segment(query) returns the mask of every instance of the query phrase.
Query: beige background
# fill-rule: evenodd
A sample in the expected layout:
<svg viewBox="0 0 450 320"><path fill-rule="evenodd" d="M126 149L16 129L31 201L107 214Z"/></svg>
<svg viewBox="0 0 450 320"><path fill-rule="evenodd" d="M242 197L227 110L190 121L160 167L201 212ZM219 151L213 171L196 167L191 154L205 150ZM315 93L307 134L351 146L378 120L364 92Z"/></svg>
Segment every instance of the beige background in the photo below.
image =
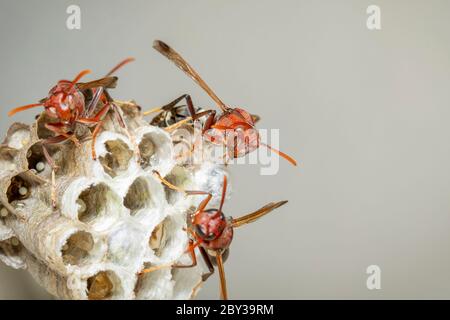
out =
<svg viewBox="0 0 450 320"><path fill-rule="evenodd" d="M289 204L263 220L237 231L226 267L230 298L319 298L450 298L450 142L450 61L450 1L423 0L231 1L22 1L0 0L0 100L2 133L13 120L6 116L7 109L42 98L58 79L71 77L84 68L93 68L100 76L123 57L135 56L137 61L120 72L120 83L113 96L124 99L135 98L141 105L149 107L164 103L188 91L199 106L212 106L212 101L192 82L151 48L151 40L159 38L171 44L193 64L224 101L232 105L241 105L262 116L260 128L281 128L281 148L302 162L298 169L280 161L280 172L274 176L260 176L258 166L236 166L232 167L233 197L226 205L225 211L236 216L254 209L272 200L290 199ZM49 297L33 285L27 273L0 266L0 298L44 298ZM65 26L68 4L79 4L82 11L82 30L69 32ZM380 5L382 12L382 31L369 31L366 27L366 7L371 4ZM366 267L373 263L382 268L382 290L369 291L366 287ZM218 284L215 276L205 286L199 298L218 298ZM33 111L20 114L14 119L30 121L34 115Z"/></svg>

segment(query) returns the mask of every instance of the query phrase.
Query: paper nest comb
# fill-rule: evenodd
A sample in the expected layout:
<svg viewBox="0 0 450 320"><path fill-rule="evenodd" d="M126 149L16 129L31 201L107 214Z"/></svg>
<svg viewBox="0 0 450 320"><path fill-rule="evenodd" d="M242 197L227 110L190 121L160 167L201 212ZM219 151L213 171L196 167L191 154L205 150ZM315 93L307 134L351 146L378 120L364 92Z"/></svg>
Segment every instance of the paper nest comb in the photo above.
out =
<svg viewBox="0 0 450 320"><path fill-rule="evenodd" d="M187 246L186 215L203 199L167 189L152 173L156 170L174 184L185 189L209 191L217 201L221 191L221 184L225 171L223 166L207 161L194 166L177 163L174 159L174 148L172 138L165 130L148 124L142 117L139 107L132 102L115 102L125 121L129 134L117 124L112 112L108 113L95 146L98 158L94 161L91 156L91 139L86 139L78 148L71 141L46 147L59 168L56 172L56 208L52 207L51 166L45 161L40 140L53 135L42 125L46 120L45 112L31 125L15 123L9 128L6 138L0 148L0 197L15 210L16 216L0 205L0 259L7 265L17 269L26 268L38 283L54 296L61 299L186 299L194 297L201 282L202 267L188 268L164 268L138 277L138 272L147 267L168 264L172 262L190 263L185 251Z"/></svg>

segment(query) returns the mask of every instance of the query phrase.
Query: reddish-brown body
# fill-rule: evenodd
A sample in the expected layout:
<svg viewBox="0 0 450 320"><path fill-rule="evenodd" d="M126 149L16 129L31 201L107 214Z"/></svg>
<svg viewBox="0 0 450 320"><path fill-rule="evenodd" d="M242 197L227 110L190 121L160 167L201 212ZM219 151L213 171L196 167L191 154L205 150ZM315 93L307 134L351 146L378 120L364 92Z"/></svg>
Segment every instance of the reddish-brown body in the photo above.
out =
<svg viewBox="0 0 450 320"><path fill-rule="evenodd" d="M188 265L171 264L170 267L179 268L188 268L197 265L197 258L194 250L198 248L210 272L202 276L204 282L214 271L214 265L217 265L219 271L222 297L227 300L227 293L225 276L223 264L229 253L229 248L233 239L234 229L243 225L254 221L275 209L287 203L287 201L273 202L251 213L235 219L230 217L226 218L222 210L226 194L227 184L227 179L224 175L223 187L219 209L205 209L212 197L211 193L200 191L186 191L175 186L166 180L157 172L155 172L156 176L168 187L174 190L184 192L189 195L207 195L207 197L201 202L196 211L192 214L188 220L188 226L187 230L190 236L190 240L187 252L191 254L192 264ZM140 271L143 273L151 272L160 269L160 265Z"/></svg>
<svg viewBox="0 0 450 320"><path fill-rule="evenodd" d="M77 75L72 81L64 80L60 80L49 92L47 97L43 99L38 103L21 106L10 111L7 115L11 116L18 112L41 106L45 107L45 112L49 118L55 120L45 123L45 127L55 134L53 136L42 140L41 143L44 157L47 162L52 168L52 204L56 208L56 193L54 179L56 171L58 167L54 162L47 150L46 145L60 143L70 140L79 145L78 139L75 133L77 124L81 124L90 126L95 125L95 128L92 133L92 141L91 145L92 159L96 159L95 145L96 137L100 130L104 117L113 105L106 91L107 88L114 87L117 80L117 77L110 77L110 75L125 64L134 60L133 58L127 58L116 66L107 74L105 78L86 83L77 83L81 78L90 72L90 70L84 70ZM99 110L95 110L100 99L103 103ZM90 97L89 103L86 106L85 95ZM116 112L118 118L121 120L120 115ZM122 121L119 121L121 126L124 126Z"/></svg>
<svg viewBox="0 0 450 320"><path fill-rule="evenodd" d="M253 116L245 110L240 108L231 108L225 105L193 68L173 49L165 43L159 40L155 40L153 46L156 50L165 56L197 83L216 103L223 113L216 118L216 111L209 110L191 115L194 120L204 116L208 116L203 129L203 133L204 137L214 143L220 143L225 145L228 157L233 158L241 157L257 149L263 145L281 156L294 165L298 164L293 158L267 145L260 142L260 136L254 126L255 119L258 116ZM194 109L191 105L190 110ZM188 105L191 103L188 99Z"/></svg>
<svg viewBox="0 0 450 320"><path fill-rule="evenodd" d="M260 142L260 137L258 131L255 126L252 116L245 110L238 108L230 108L215 119L209 130L204 135L207 139L214 143L218 138L224 140L220 142L227 146L228 156L231 158L236 158L241 157L259 148Z"/></svg>
<svg viewBox="0 0 450 320"><path fill-rule="evenodd" d="M69 139L77 143L79 142L75 136L75 127L77 124L92 125L97 125L92 136L93 141L92 154L93 158L96 158L94 146L95 138L101 126L103 116L108 112L111 107L111 103L107 97L105 89L114 86L117 78L109 76L119 68L135 59L129 58L121 62L109 72L105 78L87 83L82 84L78 83L81 78L90 72L90 70L85 70L79 73L72 81L64 80L60 80L49 92L48 96L39 103L27 105L13 109L8 114L11 116L18 112L39 106L43 106L48 117L58 121L45 123L46 128L54 133L55 137L43 141L43 145L62 142ZM88 92L92 97L88 105L86 105L85 96ZM102 99L103 105L100 110L96 110L97 104ZM46 159L51 163L51 159Z"/></svg>

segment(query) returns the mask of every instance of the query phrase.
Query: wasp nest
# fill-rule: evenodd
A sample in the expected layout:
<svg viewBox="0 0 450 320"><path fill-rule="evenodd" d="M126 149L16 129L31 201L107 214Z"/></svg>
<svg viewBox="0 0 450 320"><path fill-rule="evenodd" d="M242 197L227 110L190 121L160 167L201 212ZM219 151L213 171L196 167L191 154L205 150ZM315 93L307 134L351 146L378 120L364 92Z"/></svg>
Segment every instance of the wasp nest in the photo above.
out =
<svg viewBox="0 0 450 320"><path fill-rule="evenodd" d="M116 102L117 111L124 119L126 130L119 126L113 112L108 114L95 144L97 160L91 158L92 139L81 139L78 146L70 141L45 147L57 167L52 189L52 168L46 160L41 141L52 135L43 124L47 121L44 113L31 125L15 123L10 128L0 150L0 259L7 265L17 269L25 267L42 287L59 299L185 299L193 297L201 282L202 268L176 269L164 268L142 275L138 273L145 268L185 261L188 236L185 230L187 213L202 199L167 189L153 174L154 169L174 184L186 189L206 190L216 195L220 193L222 177L225 172L222 167L207 161L193 166L175 162L172 137L163 129L150 125L142 119L140 109L133 102Z"/></svg>

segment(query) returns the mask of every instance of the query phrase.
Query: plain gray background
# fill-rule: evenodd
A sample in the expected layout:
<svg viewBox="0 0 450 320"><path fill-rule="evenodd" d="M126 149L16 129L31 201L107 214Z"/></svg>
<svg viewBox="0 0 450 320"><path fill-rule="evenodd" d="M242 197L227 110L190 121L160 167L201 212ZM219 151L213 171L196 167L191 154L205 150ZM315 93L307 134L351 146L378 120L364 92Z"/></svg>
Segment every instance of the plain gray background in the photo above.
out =
<svg viewBox="0 0 450 320"><path fill-rule="evenodd" d="M288 199L290 204L256 223L237 230L226 267L230 298L321 298L450 298L450 125L450 62L450 1L379 0L237 1L0 1L0 87L1 125L3 134L12 120L5 115L10 108L37 101L61 78L71 78L80 70L91 67L99 76L124 57L133 56L138 60L119 72L120 84L113 94L118 99L134 99L143 106L160 105L188 91L199 106L214 106L209 97L181 72L150 47L154 39L165 40L185 56L223 100L230 105L240 105L261 116L260 128L281 128L281 149L296 157L302 163L297 169L280 160L280 172L273 176L260 176L258 166L232 166L233 194L224 211L237 217L270 201ZM26 271L14 271L0 264L0 298L43 298L49 297L34 285ZM80 5L82 12L82 30L69 31L66 27L66 8L71 4ZM379 5L382 13L382 31L369 31L366 26L366 8L372 4ZM366 285L366 267L373 263L382 269L381 290L367 290ZM200 293L199 298L218 298L218 283L215 275ZM18 114L14 120L32 121L35 111Z"/></svg>

